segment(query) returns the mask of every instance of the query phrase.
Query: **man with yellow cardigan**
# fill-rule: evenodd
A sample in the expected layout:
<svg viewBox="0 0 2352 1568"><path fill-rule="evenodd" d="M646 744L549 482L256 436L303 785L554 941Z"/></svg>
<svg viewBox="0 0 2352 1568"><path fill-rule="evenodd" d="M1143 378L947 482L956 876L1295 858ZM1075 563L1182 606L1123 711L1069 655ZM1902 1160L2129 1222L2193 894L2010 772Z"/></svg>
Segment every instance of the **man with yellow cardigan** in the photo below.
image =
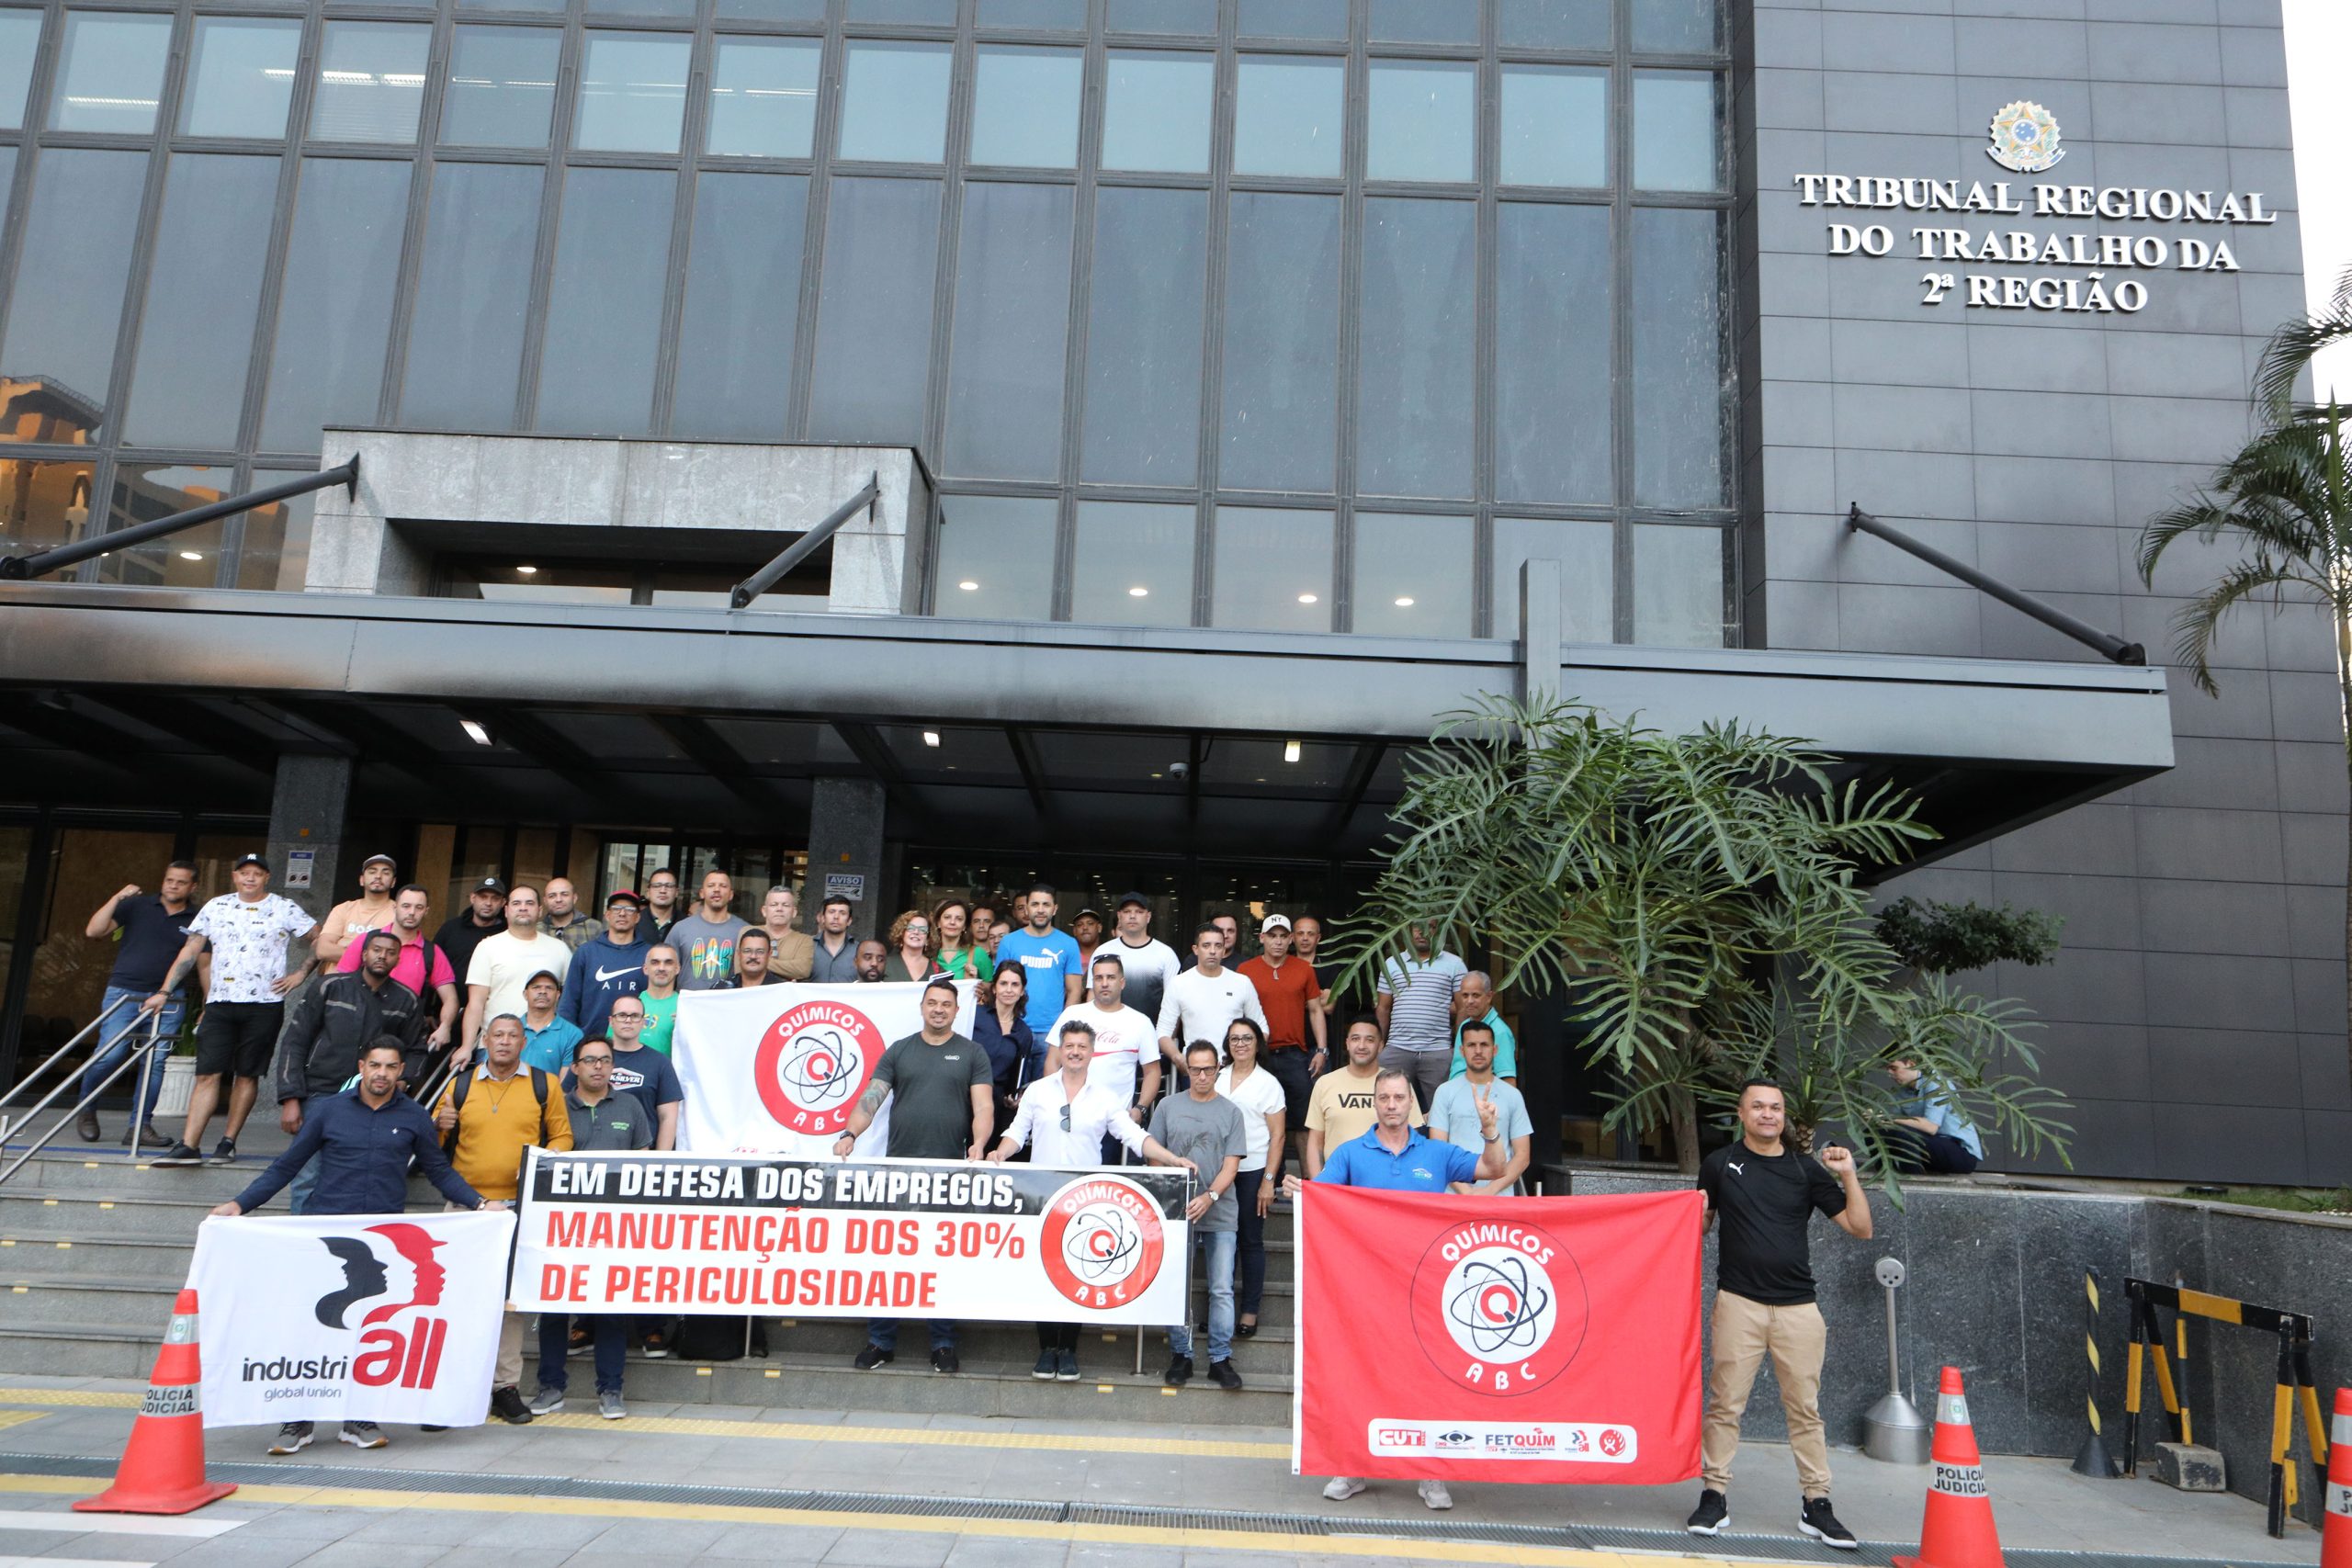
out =
<svg viewBox="0 0 2352 1568"><path fill-rule="evenodd" d="M549 1074L520 1065L525 1035L523 1021L513 1014L500 1014L488 1024L482 1060L469 1071L461 1067L437 1102L434 1121L442 1133L452 1168L486 1200L514 1201L526 1150L536 1145L558 1152L571 1149L573 1139L561 1086ZM527 1424L533 1417L518 1389L522 1368L523 1315L509 1309L503 1316L490 1414L511 1424Z"/></svg>

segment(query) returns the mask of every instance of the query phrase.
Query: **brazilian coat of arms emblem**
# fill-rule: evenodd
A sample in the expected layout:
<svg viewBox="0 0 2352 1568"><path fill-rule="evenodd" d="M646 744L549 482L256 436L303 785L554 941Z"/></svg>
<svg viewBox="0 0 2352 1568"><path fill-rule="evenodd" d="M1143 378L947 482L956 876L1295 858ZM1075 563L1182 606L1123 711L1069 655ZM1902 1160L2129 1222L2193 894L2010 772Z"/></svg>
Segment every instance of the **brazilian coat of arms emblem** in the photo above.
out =
<svg viewBox="0 0 2352 1568"><path fill-rule="evenodd" d="M2000 165L2021 174L2038 174L2052 167L2064 157L2059 124L2047 109L2032 101L2018 100L2002 107L1991 118L1989 157Z"/></svg>

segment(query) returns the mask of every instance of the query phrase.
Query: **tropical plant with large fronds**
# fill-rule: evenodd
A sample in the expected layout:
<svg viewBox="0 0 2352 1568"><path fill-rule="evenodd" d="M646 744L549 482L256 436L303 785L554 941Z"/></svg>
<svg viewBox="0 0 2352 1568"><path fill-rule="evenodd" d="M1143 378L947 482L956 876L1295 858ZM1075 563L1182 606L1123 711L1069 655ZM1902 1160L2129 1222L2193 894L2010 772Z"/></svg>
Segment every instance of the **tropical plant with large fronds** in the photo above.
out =
<svg viewBox="0 0 2352 1568"><path fill-rule="evenodd" d="M2188 501L2150 519L2143 529L2137 559L2143 580L2152 585L2162 557L2186 540L2234 551L2234 560L2176 615L2174 658L2207 694L2220 694L2211 659L2223 622L2243 606L2267 607L2274 615L2291 609L2325 615L2333 633L2348 772L2352 772L2352 455L2345 438L2352 410L2333 399L2316 403L2298 402L2296 393L2317 355L2330 346L2352 342L2352 270L2346 270L2325 312L2283 325L2273 336L2256 370L2253 397L2259 423L2256 435ZM2347 915L2346 954L2352 960L2352 915Z"/></svg>
<svg viewBox="0 0 2352 1568"><path fill-rule="evenodd" d="M2030 1079L2036 1064L2015 1010L1935 985L1920 987L1873 926L1859 874L1936 836L1901 789L1836 778L1834 761L1803 743L1726 724L1677 736L1614 720L1574 702L1535 706L1493 696L1443 719L1429 744L1414 751L1372 894L1334 935L1349 960L1337 989L1365 982L1419 924L1485 943L1499 983L1563 998L1591 1056L1623 1086L1610 1123L1669 1126L1684 1169L1696 1169L1700 1108L1728 1104L1742 1077L1773 1069L1788 1081L1792 1117L1806 1128L1834 1119L1880 1169L1894 1100L1880 1069L1891 1054L1915 1056L1973 1119L2024 1154L2064 1145L2063 1103Z"/></svg>

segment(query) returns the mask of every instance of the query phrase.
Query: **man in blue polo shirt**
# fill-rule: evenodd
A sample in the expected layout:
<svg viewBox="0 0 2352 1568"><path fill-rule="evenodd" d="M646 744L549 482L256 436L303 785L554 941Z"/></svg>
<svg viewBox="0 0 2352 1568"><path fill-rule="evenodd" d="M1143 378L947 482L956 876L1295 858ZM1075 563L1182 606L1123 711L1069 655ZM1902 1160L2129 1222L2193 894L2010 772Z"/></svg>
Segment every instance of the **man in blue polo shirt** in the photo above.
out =
<svg viewBox="0 0 2352 1568"><path fill-rule="evenodd" d="M1510 1152L1502 1140L1498 1111L1483 1087L1474 1086L1473 1099L1483 1139L1483 1152L1474 1155L1468 1148L1430 1138L1409 1123L1417 1103L1412 1076L1403 1070L1390 1067L1378 1073L1374 1088L1375 1125L1361 1136L1342 1142L1329 1156L1315 1181L1343 1186L1419 1193L1445 1193L1452 1183L1492 1180L1503 1174L1510 1163ZM1419 1495L1430 1509L1443 1510L1453 1506L1449 1491L1441 1480L1419 1482ZM1327 1499L1343 1501L1365 1490L1364 1479L1335 1476L1323 1490ZM1305 1185L1295 1175L1284 1181L1284 1194L1296 1202Z"/></svg>

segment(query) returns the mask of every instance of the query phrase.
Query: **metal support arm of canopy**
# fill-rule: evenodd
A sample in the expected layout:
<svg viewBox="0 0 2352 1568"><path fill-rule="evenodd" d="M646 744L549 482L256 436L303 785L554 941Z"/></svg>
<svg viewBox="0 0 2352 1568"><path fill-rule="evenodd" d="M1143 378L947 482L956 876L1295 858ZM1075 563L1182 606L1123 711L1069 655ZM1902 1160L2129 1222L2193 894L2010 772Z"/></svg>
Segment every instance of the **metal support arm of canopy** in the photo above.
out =
<svg viewBox="0 0 2352 1568"><path fill-rule="evenodd" d="M1894 529L1860 509L1858 503L1849 503L1849 529L1868 533L1927 562L2097 651L2111 661L2121 665L2146 666L2147 660L2143 647L2098 629L1949 555Z"/></svg>
<svg viewBox="0 0 2352 1568"><path fill-rule="evenodd" d="M341 484L355 497L361 461L356 453L344 465L241 495L230 497L128 528L114 530L32 555L0 558L0 580L26 581L64 569L86 559L169 536L198 525L277 502Z"/></svg>
<svg viewBox="0 0 2352 1568"><path fill-rule="evenodd" d="M734 587L730 595L729 609L741 610L771 588L821 547L858 511L875 506L879 497L879 477L877 469L859 491L752 576Z"/></svg>

